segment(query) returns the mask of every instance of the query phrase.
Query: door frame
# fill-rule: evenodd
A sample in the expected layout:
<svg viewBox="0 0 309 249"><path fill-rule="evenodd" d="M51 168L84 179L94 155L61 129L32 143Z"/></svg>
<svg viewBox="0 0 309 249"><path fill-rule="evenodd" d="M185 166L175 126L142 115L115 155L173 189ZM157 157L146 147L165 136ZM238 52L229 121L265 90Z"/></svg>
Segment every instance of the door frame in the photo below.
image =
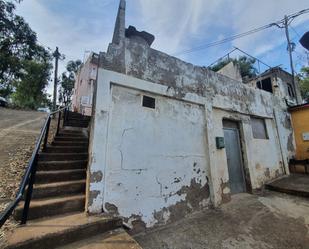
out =
<svg viewBox="0 0 309 249"><path fill-rule="evenodd" d="M242 176L244 180L245 188L245 192L248 193L252 193L252 186L251 182L250 171L248 167L248 163L246 155L245 156L246 150L246 144L244 138L243 125L242 120L229 118L222 118L222 129L224 134L224 129L230 129L237 130L239 142L239 149L241 161ZM225 121L236 124L236 126L234 127L229 127L224 125ZM227 171L228 169L228 164L226 164L227 166Z"/></svg>

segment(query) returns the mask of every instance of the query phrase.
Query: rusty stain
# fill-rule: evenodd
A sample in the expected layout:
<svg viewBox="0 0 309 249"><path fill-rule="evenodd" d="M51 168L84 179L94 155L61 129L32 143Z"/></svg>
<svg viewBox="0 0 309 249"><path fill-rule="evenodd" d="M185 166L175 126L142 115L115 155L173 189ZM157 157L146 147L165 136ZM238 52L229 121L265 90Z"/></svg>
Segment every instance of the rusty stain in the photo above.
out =
<svg viewBox="0 0 309 249"><path fill-rule="evenodd" d="M103 177L102 171L95 171L97 172L92 172L90 176L90 182L93 183L101 182Z"/></svg>
<svg viewBox="0 0 309 249"><path fill-rule="evenodd" d="M106 202L105 204L105 208L108 212L109 213L115 215L119 215L118 208L116 205Z"/></svg>

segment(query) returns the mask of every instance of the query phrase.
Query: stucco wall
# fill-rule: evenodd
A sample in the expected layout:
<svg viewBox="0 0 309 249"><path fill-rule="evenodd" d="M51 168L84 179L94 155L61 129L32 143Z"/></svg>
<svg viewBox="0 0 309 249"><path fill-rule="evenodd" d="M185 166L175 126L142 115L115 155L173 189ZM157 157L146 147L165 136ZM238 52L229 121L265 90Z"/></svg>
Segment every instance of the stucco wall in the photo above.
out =
<svg viewBox="0 0 309 249"><path fill-rule="evenodd" d="M204 107L178 100L122 87L112 86L112 103L107 148L107 167L105 173L105 182L104 207L105 211L115 211L130 220L139 218L146 226L151 226L159 222L163 222L188 213L192 209L197 210L207 204L209 196L209 190L207 180L208 162L205 155L206 145ZM156 101L156 108L152 109L142 106L141 101L143 94L154 97Z"/></svg>
<svg viewBox="0 0 309 249"><path fill-rule="evenodd" d="M287 122L288 114L283 111L282 102L267 92L257 91L245 86L235 87L234 82L222 82L220 94L213 95L206 92L204 96L191 91L184 92L181 96L176 94L174 89L166 85L154 83L100 68L90 147L91 158L89 170L88 201L87 206L89 212L113 212L123 216L129 225L151 226L158 223L174 220L183 216L182 211L186 213L200 208L209 202L208 194L212 204L217 205L230 199L229 180L225 151L216 149L215 137L223 135L222 118L240 120L245 167L252 189L260 188L265 181L269 181L286 170L289 153L293 153L293 148L288 148L288 141L292 131ZM261 141L252 138L250 115L265 118L269 139ZM141 106L141 94L153 96L157 98L158 110L146 109ZM250 92L250 101L242 102L243 97L238 95ZM193 204L189 202L192 195L198 201ZM197 196L191 187L196 190L201 190ZM201 165L195 171L196 165Z"/></svg>

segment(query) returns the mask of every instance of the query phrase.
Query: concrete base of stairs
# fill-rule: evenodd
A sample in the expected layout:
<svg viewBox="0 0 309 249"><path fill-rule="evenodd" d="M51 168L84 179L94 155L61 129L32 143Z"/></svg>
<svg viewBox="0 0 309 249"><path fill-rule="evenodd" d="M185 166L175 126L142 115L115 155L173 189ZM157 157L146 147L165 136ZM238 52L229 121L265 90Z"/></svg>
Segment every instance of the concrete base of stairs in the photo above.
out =
<svg viewBox="0 0 309 249"><path fill-rule="evenodd" d="M142 249L138 243L129 235L121 228L120 228L107 233L103 235L99 235L77 242L67 245L66 246L57 248L58 249Z"/></svg>
<svg viewBox="0 0 309 249"><path fill-rule="evenodd" d="M282 178L274 180L274 181L267 184L265 186L267 189L275 191L284 193L303 197L308 197L309 199L309 175L301 174L290 174L292 175L282 177Z"/></svg>
<svg viewBox="0 0 309 249"><path fill-rule="evenodd" d="M39 249L48 248L50 249L60 247L76 241L90 238L90 237L105 233L121 227L122 223L121 219L112 217L106 215L90 216L84 213L76 213L74 214L56 217L51 217L41 220L29 221L27 225L16 228L8 237L8 246L4 249Z"/></svg>

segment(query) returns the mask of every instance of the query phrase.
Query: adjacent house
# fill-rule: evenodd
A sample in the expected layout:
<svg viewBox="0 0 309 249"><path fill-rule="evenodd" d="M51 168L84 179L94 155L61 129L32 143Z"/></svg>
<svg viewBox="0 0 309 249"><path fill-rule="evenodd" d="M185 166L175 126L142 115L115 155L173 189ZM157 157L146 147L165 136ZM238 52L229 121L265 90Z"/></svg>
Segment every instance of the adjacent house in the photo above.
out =
<svg viewBox="0 0 309 249"><path fill-rule="evenodd" d="M97 76L98 55L94 53L91 53L86 62L82 64L77 73L76 82L75 80L74 90L72 98L72 109L76 112L89 116L91 115L93 98L94 86Z"/></svg>
<svg viewBox="0 0 309 249"><path fill-rule="evenodd" d="M279 76L268 85L261 81L266 80L266 75L259 79L255 88L240 81L212 71L204 67L196 66L151 48L155 36L144 31L140 32L131 26L126 29L125 22L126 1L121 0L116 21L113 38L106 53L101 53L97 61L98 69L92 105L93 110L90 138L87 190L87 209L89 213L109 212L122 216L128 226L135 228L143 228L178 220L188 213L210 206L216 206L229 201L233 194L243 192L251 193L261 188L264 183L284 174L289 174L288 162L295 154L294 136L285 98L289 94L288 90L283 90L287 85L281 82ZM89 84L89 70L80 71L76 88ZM87 96L91 99L91 91L77 89L75 95L77 99ZM73 106L82 113L84 105L78 106L77 101ZM297 96L297 90L293 88L290 98ZM281 94L272 94L279 90Z"/></svg>

